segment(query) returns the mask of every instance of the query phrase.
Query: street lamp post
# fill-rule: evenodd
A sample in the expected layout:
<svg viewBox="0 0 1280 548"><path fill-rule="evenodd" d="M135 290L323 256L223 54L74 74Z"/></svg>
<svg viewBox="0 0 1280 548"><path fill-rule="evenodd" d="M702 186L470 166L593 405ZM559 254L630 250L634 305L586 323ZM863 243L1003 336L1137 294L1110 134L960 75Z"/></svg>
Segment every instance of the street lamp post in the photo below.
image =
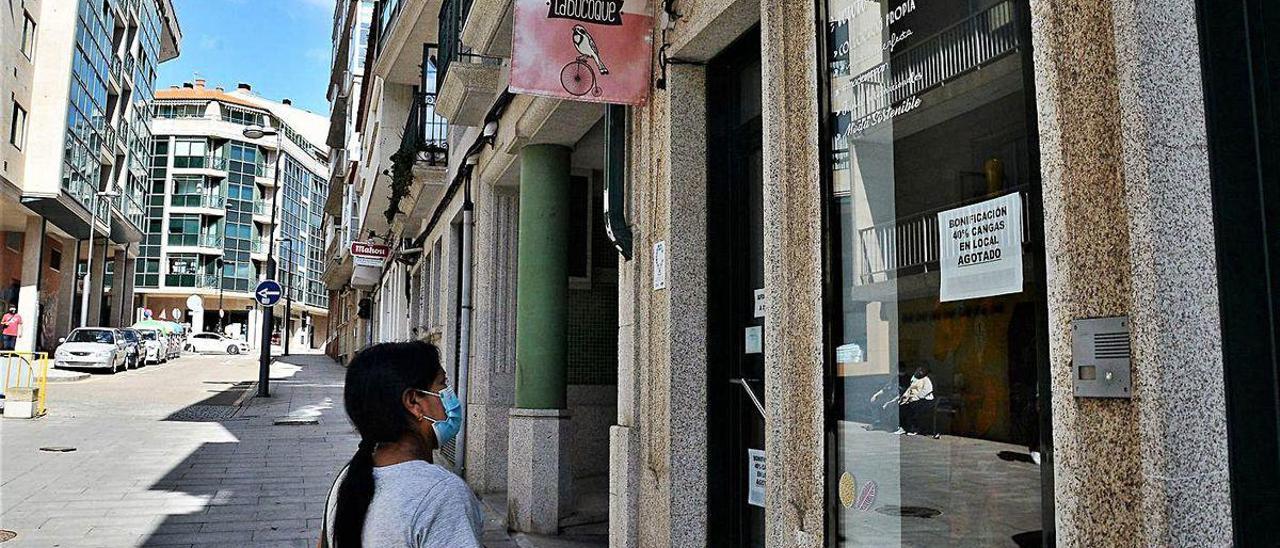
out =
<svg viewBox="0 0 1280 548"><path fill-rule="evenodd" d="M222 334L224 329L223 320L224 314L223 299L224 260L220 257L216 259L216 265L218 270L219 300L219 305L217 327L217 333Z"/></svg>
<svg viewBox="0 0 1280 548"><path fill-rule="evenodd" d="M289 253L285 255L286 276L285 295L286 300L284 326L283 331L283 349L282 356L289 356L290 340L290 333L292 290L292 281L293 277L292 266L293 245L294 241L290 236L280 239L280 243L289 242Z"/></svg>
<svg viewBox="0 0 1280 548"><path fill-rule="evenodd" d="M268 238L268 252L265 265L267 279L273 279L275 275L274 248L273 242L276 225L277 198L280 184L280 166L283 153L283 137L279 130L268 127L250 126L241 131L244 137L255 140L270 135L275 135L277 139L277 151L274 168L274 183L272 193L270 223ZM273 327L273 316L269 307L262 307L264 311L262 323L262 330L259 367L259 379L257 395L261 397L269 397L270 344Z"/></svg>
<svg viewBox="0 0 1280 548"><path fill-rule="evenodd" d="M113 198L120 195L115 191L97 191L91 198L88 246L88 254L82 288L83 295L81 304L80 327L87 327L90 293L91 276L94 248L94 237L96 230L96 218L100 200L104 198ZM110 226L110 214L107 218L109 234Z"/></svg>

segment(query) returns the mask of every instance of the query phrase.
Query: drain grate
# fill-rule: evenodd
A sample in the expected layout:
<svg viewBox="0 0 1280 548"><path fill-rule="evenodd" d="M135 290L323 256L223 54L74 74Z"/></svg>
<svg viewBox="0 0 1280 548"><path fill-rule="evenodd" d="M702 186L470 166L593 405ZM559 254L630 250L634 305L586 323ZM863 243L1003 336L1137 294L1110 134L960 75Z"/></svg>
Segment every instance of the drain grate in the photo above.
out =
<svg viewBox="0 0 1280 548"><path fill-rule="evenodd" d="M296 426L303 425L317 425L319 422L317 418L311 417L286 417L288 416L274 419L274 425Z"/></svg>
<svg viewBox="0 0 1280 548"><path fill-rule="evenodd" d="M76 447L62 446L50 446L38 448L42 452L65 453L72 452L76 451Z"/></svg>
<svg viewBox="0 0 1280 548"><path fill-rule="evenodd" d="M16 532L9 530L0 530L0 543L6 542L15 538L16 538L17 534Z"/></svg>
<svg viewBox="0 0 1280 548"><path fill-rule="evenodd" d="M927 519L941 515L942 511L932 508L917 506L898 506L888 505L876 509L876 512L885 515L903 517L911 517Z"/></svg>
<svg viewBox="0 0 1280 548"><path fill-rule="evenodd" d="M208 405L199 404L189 406L175 412L165 419L167 421L190 422L217 422L230 419L239 408L228 405Z"/></svg>

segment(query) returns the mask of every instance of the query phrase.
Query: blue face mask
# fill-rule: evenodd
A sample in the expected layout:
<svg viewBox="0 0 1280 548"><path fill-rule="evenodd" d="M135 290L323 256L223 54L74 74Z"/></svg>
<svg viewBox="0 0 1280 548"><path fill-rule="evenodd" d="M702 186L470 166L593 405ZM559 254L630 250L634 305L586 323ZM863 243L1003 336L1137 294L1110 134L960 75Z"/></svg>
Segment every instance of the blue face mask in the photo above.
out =
<svg viewBox="0 0 1280 548"><path fill-rule="evenodd" d="M446 413L446 418L442 420L423 415L422 419L433 422L433 429L439 445L443 446L455 438L460 429L463 416L461 403L454 391L450 386L438 393L424 390L417 391L436 397L440 399Z"/></svg>

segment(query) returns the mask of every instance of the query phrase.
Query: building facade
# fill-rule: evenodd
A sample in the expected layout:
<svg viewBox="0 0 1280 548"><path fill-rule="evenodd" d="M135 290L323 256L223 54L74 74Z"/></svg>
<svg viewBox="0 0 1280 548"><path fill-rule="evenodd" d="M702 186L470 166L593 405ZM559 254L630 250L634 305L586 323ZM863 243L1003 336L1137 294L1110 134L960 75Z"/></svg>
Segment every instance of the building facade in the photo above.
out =
<svg viewBox="0 0 1280 548"><path fill-rule="evenodd" d="M70 328L81 325L127 325L133 322L132 263L142 237L151 113L157 64L177 57L182 35L170 0L69 1L9 0L3 14L1 46L6 69L0 77L0 123L6 138L0 149L0 231L5 232L6 248L0 268L4 276L2 300L17 305L24 320L17 350L50 350Z"/></svg>
<svg viewBox="0 0 1280 548"><path fill-rule="evenodd" d="M274 277L286 290L281 305L272 308L277 328L272 338L283 344L285 332L292 347L318 348L327 338L329 296L322 283L324 240L321 230L322 208L329 189L328 147L324 144L328 123L323 117L292 106L288 99L277 102L256 95L249 84L240 84L233 91L207 87L202 79L157 92L149 164L149 195L145 221L146 233L136 264L135 289L155 317L190 324L195 331L216 331L257 343L261 340L262 309L253 300L253 290L260 280ZM271 128L277 133L254 138L244 136L245 128ZM269 250L277 267L273 276L267 263ZM201 303L192 309L187 300L194 295ZM286 302L290 317L285 328Z"/></svg>
<svg viewBox="0 0 1280 548"><path fill-rule="evenodd" d="M478 491L506 501L507 527L535 533L581 533L583 522L606 516L611 546L1274 546L1278 512L1277 283L1280 171L1274 163L1280 11L1260 0L1095 3L1069 0L951 2L823 0L653 2L653 72L645 103L624 107L511 93L512 44L536 28L514 27L518 0L388 0L375 3L361 120L358 238L381 234L392 256L356 298L371 303L358 344L438 336L451 380L467 407L463 435L442 456ZM414 172L403 194L396 169L425 169L422 142L386 141L385 127L426 127L411 98L434 87L431 110L448 121L448 161L440 180Z"/></svg>

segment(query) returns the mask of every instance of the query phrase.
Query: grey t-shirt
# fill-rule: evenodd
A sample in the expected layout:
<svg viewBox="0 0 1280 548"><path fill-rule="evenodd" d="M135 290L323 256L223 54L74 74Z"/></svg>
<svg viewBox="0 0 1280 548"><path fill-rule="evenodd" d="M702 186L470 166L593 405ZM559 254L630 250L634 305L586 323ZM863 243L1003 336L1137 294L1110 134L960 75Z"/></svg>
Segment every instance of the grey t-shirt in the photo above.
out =
<svg viewBox="0 0 1280 548"><path fill-rule="evenodd" d="M375 492L366 516L362 537L363 545L367 547L389 547L432 548L437 547L482 548L481 541L483 526L482 510L471 490L462 479L442 467L422 461L415 460L388 466L374 468ZM333 546L332 526L336 510L337 488L346 472L345 468L331 491L326 511L329 526L325 532L329 545Z"/></svg>

